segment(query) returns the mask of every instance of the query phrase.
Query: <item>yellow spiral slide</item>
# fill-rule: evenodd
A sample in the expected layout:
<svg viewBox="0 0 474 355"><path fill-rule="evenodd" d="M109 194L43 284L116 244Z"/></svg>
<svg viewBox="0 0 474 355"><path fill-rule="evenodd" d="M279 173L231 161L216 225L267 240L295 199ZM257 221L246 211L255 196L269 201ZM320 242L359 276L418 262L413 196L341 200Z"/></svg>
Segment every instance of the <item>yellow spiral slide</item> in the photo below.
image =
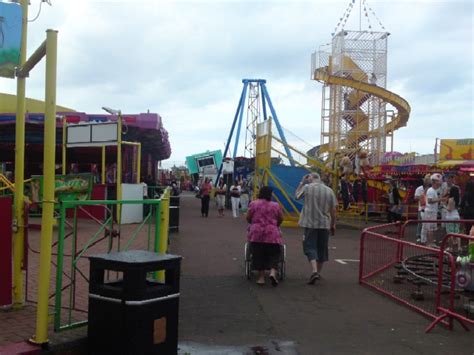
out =
<svg viewBox="0 0 474 355"><path fill-rule="evenodd" d="M411 110L410 106L406 100L394 93L376 85L369 83L367 74L354 63L351 58L345 56L343 60L345 68L348 68L347 74L343 77L330 74L331 70L328 66L317 68L313 74L313 79L331 85L337 85L347 87L354 89L349 95L348 100L349 109L358 111L356 118L347 115L343 117L350 124L351 128L346 138L340 145L350 149L357 148L358 144L367 139L370 134L368 117L360 109L361 105L372 95L393 106L397 111L392 120L385 125L384 130L387 135L388 134L402 127L406 126ZM319 146L319 153L328 152L330 148L328 143ZM362 135L361 132L367 132Z"/></svg>

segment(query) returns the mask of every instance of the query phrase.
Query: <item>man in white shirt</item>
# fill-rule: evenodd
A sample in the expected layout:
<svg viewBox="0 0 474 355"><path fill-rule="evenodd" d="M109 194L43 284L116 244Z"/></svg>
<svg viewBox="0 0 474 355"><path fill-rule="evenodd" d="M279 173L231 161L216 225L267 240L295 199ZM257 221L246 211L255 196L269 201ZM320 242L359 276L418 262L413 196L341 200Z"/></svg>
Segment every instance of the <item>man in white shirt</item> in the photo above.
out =
<svg viewBox="0 0 474 355"><path fill-rule="evenodd" d="M431 176L431 180L432 186L427 190L426 195L426 206L424 211L423 220L430 221L435 221L437 218L439 203L442 199L439 195L440 192L439 189L441 185L442 177L440 173L436 173ZM423 224L421 236L422 240L427 240L430 246L435 246L433 238L433 232L437 230L437 222L428 222Z"/></svg>
<svg viewBox="0 0 474 355"><path fill-rule="evenodd" d="M233 217L236 218L239 216L239 206L240 202L241 188L240 183L237 178L232 186L231 184L230 191L231 201Z"/></svg>
<svg viewBox="0 0 474 355"><path fill-rule="evenodd" d="M428 173L423 180L423 184L418 187L415 191L414 196L414 200L418 202L418 221L423 219L424 210L426 205L426 194L427 190L430 186L431 182L430 176ZM426 240L422 240L421 237L422 223L418 223L416 235L417 239L417 244L422 242L426 243Z"/></svg>

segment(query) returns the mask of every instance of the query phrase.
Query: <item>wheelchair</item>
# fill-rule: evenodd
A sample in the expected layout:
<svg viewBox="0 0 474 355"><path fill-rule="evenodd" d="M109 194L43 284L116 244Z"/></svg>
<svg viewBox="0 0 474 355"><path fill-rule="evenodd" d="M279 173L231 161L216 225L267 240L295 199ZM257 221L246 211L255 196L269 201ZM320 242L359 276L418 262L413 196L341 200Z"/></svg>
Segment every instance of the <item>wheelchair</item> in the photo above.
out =
<svg viewBox="0 0 474 355"><path fill-rule="evenodd" d="M250 243L246 241L244 248L245 272L246 277L250 280L252 277L252 272L255 271L252 267L252 254L250 249ZM286 244L279 245L281 249L280 258L277 268L277 275L279 280L282 281L284 280L286 272Z"/></svg>

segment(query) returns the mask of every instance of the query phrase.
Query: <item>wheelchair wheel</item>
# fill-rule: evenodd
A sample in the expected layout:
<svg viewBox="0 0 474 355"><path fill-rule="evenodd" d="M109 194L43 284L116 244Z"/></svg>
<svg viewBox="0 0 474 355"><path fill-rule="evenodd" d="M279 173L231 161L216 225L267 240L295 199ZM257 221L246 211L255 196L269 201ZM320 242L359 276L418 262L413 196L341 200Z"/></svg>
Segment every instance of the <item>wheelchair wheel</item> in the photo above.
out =
<svg viewBox="0 0 474 355"><path fill-rule="evenodd" d="M286 246L284 243L281 247L280 261L278 264L278 277L280 281L284 280L286 273Z"/></svg>
<svg viewBox="0 0 474 355"><path fill-rule="evenodd" d="M251 278L251 262L249 261L245 261L245 274L248 280L252 279Z"/></svg>
<svg viewBox="0 0 474 355"><path fill-rule="evenodd" d="M245 242L244 253L245 272L246 277L250 280L251 278L251 256L250 249L248 241L246 244Z"/></svg>
<svg viewBox="0 0 474 355"><path fill-rule="evenodd" d="M282 281L285 279L286 271L286 263L283 261L279 263L278 268L278 278L281 282Z"/></svg>

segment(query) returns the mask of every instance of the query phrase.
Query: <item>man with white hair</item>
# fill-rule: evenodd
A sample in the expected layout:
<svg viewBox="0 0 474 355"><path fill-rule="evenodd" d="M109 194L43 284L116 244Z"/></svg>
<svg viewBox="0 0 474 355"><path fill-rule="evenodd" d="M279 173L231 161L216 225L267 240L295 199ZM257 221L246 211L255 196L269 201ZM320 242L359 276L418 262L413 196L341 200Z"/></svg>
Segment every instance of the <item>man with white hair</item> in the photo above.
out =
<svg viewBox="0 0 474 355"><path fill-rule="evenodd" d="M439 202L443 200L440 196L440 188L442 181L442 177L440 173L436 173L431 175L431 182L432 186L427 190L426 195L426 205L424 211L423 220L430 220L434 221L437 220L438 210L439 206ZM435 222L428 223L423 223L421 234L422 241L427 241L429 246L435 247L433 236L433 232L437 230L437 223Z"/></svg>
<svg viewBox="0 0 474 355"><path fill-rule="evenodd" d="M304 228L303 250L311 266L312 272L308 284L314 284L316 280L320 279L320 274L322 270L324 262L328 261L328 246L329 234L335 235L336 223L336 215L337 201L334 192L321 181L319 174L315 173L304 176L296 190L296 199L304 199L304 203L299 222L299 225Z"/></svg>
<svg viewBox="0 0 474 355"><path fill-rule="evenodd" d="M426 193L431 184L431 177L428 173L423 179L423 184L417 187L414 194L414 200L418 202L418 221L423 219L424 212L426 205ZM422 243L426 244L426 234L424 237L425 239L422 239L422 233L421 235L422 227L423 223L418 223L416 235L417 239L417 243Z"/></svg>

